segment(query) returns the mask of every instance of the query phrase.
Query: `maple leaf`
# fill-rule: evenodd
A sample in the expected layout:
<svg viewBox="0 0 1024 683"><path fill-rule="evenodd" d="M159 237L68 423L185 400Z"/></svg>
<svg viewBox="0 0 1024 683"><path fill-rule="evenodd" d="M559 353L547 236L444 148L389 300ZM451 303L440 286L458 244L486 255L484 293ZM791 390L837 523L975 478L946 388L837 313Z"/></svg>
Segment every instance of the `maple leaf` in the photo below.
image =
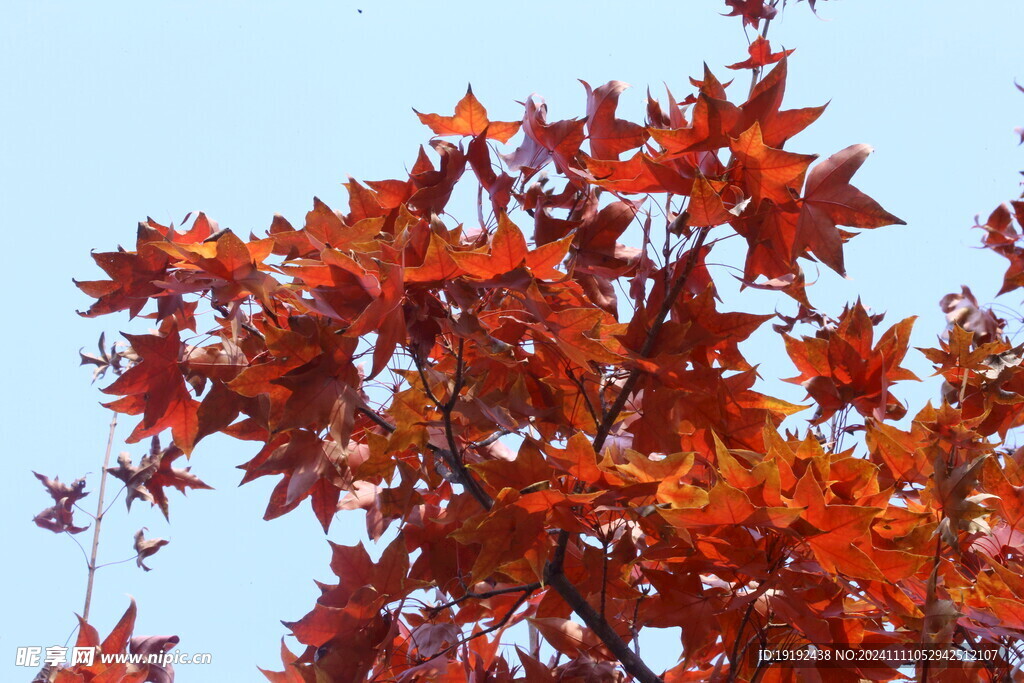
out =
<svg viewBox="0 0 1024 683"><path fill-rule="evenodd" d="M287 647L283 637L281 643L281 659L284 666L284 670L280 672L266 670L259 667L260 672L272 683L305 683L306 680L297 669L302 665L297 664L298 657L291 652Z"/></svg>
<svg viewBox="0 0 1024 683"><path fill-rule="evenodd" d="M788 69L788 59L782 59L768 74L757 82L747 101L738 107L733 129L734 137L757 122L766 145L781 149L787 141L819 118L824 111L827 105L790 110L781 110L786 84Z"/></svg>
<svg viewBox="0 0 1024 683"><path fill-rule="evenodd" d="M137 606L134 598L130 598L130 605L106 638L99 645L100 650L104 653L120 653L125 651L130 642L130 638L134 628L137 615Z"/></svg>
<svg viewBox="0 0 1024 683"><path fill-rule="evenodd" d="M134 548L137 554L136 557L137 566L148 572L152 569L144 564L144 560L153 555L170 542L165 539L145 539L146 526L134 533Z"/></svg>
<svg viewBox="0 0 1024 683"><path fill-rule="evenodd" d="M746 239L748 248L744 269L743 281L748 283L753 282L761 275L768 276L770 282L778 282L780 286L785 286L785 278L798 270L796 246L796 224L800 213L767 201L763 203L751 212L746 212L730 223L736 231Z"/></svg>
<svg viewBox="0 0 1024 683"><path fill-rule="evenodd" d="M379 193L375 190L366 188L353 178L349 178L348 182L343 184L349 195L349 213L341 217L346 224L353 225L367 219L383 217L387 215L387 210L382 206ZM420 153L423 163L418 163L414 166L413 173L420 173L434 170L427 160L421 147ZM417 188L411 177L404 187L405 192L411 195ZM307 225L307 229L312 226Z"/></svg>
<svg viewBox="0 0 1024 683"><path fill-rule="evenodd" d="M151 298L163 296L164 292L156 283L164 279L171 260L166 254L143 241L146 227L143 223L139 225L140 244L138 252L119 251L92 254L94 261L112 279L108 280L74 282L84 293L96 299L86 312L78 313L85 317L93 317L127 309L132 317L138 315Z"/></svg>
<svg viewBox="0 0 1024 683"><path fill-rule="evenodd" d="M104 655L133 655L148 663L140 664L126 664L122 662L108 663L99 657L93 657L91 663L81 662L60 669L54 681L70 683L87 680L106 681L118 681L122 683L174 683L174 668L168 661L161 658L164 653L169 653L181 640L176 635L133 635L137 613L136 603L133 597L128 608L106 638L101 639L96 629L80 617L75 647L94 651Z"/></svg>
<svg viewBox="0 0 1024 683"><path fill-rule="evenodd" d="M151 495L155 503L161 510L166 518L169 518L165 487L172 487L183 493L188 489L213 489L190 472L191 468L173 468L172 462L184 453L172 444L158 455L159 465L153 473L146 481L144 485Z"/></svg>
<svg viewBox="0 0 1024 683"><path fill-rule="evenodd" d="M733 217L725 207L721 197L721 193L726 183L712 183L701 175L694 181L686 211L687 215L687 224L693 226L715 226L726 222Z"/></svg>
<svg viewBox="0 0 1024 683"><path fill-rule="evenodd" d="M279 430L303 427L311 424L326 425L336 443L347 445L354 421L355 410L362 402L357 390L361 380L356 369L349 362L340 362L331 355L326 353L270 382L287 389L290 393L283 406L283 413L275 420L275 428Z"/></svg>
<svg viewBox="0 0 1024 683"><path fill-rule="evenodd" d="M580 655L602 654L606 657L600 640L587 628L569 620L555 617L529 619L531 623L557 651L569 657L574 658Z"/></svg>
<svg viewBox="0 0 1024 683"><path fill-rule="evenodd" d="M1012 484L995 459L989 458L983 461L980 479L985 491L996 496L994 503L998 509L1004 521L1012 528L1017 528L1024 520L1024 486Z"/></svg>
<svg viewBox="0 0 1024 683"><path fill-rule="evenodd" d="M490 576L499 568L511 562L532 556L540 560L546 547L539 535L544 526L545 510L530 510L518 504L519 494L506 489L495 505L487 514L464 525L453 537L461 543L478 543L480 548L470 573L476 580L482 580ZM542 573L543 562L534 561L534 574Z"/></svg>
<svg viewBox="0 0 1024 683"><path fill-rule="evenodd" d="M242 483L270 474L285 474L273 492L263 519L273 519L293 509L305 498L310 497L315 514L326 532L338 510L341 491L350 482L347 466L355 467L361 462L357 452L340 446L339 442L323 439L308 430L292 429L273 440L251 461L239 467L247 472Z"/></svg>
<svg viewBox="0 0 1024 683"><path fill-rule="evenodd" d="M145 486L146 481L154 474L159 464L158 459L144 457L138 466L133 465L130 454L126 452L120 452L116 467L108 467L106 472L125 483L127 491L126 498L126 505L129 510L133 501L137 499L142 499L154 504L153 496Z"/></svg>
<svg viewBox="0 0 1024 683"><path fill-rule="evenodd" d="M493 278L512 271L524 264L528 254L526 240L520 229L504 213L498 215L498 226L491 239L489 246L471 252L461 251L453 251L448 254L454 261L458 268L473 277L483 279Z"/></svg>
<svg viewBox="0 0 1024 683"><path fill-rule="evenodd" d="M579 273L595 276L603 285L602 289L614 299L614 291L611 287L611 279L632 273L639 260L641 250L621 244L617 240L636 217L635 208L626 202L619 201L607 205L595 214L586 217L577 228L574 241L576 259L573 260L574 274ZM607 307L611 314L617 318L617 308ZM591 300L596 301L592 295Z"/></svg>
<svg viewBox="0 0 1024 683"><path fill-rule="evenodd" d="M782 528L790 526L800 515L800 509L790 509L784 506L766 507L754 505L745 493L721 480L705 496L697 496L694 500L698 505L685 505L677 509L658 511L669 523L676 527L734 525L744 524L768 526Z"/></svg>
<svg viewBox="0 0 1024 683"><path fill-rule="evenodd" d="M667 157L674 158L689 152L712 151L729 145L730 134L739 119L740 111L736 106L725 99L724 89L705 64L703 81L692 112L691 125L672 129L650 128L649 132L654 140L662 146Z"/></svg>
<svg viewBox="0 0 1024 683"><path fill-rule="evenodd" d="M486 109L478 102L469 85L466 95L456 104L454 116L443 116L435 114L423 114L416 112L421 122L428 126L437 136L484 136L504 143L517 133L521 125L521 122L493 122L488 119Z"/></svg>
<svg viewBox="0 0 1024 683"><path fill-rule="evenodd" d="M130 454L123 452L119 454L117 467L108 468L107 472L125 483L127 491L126 503L129 510L134 499L142 499L159 507L165 518L169 520L168 502L164 488L169 486L177 489L184 494L188 488L197 489L212 489L189 471L192 468L177 469L172 467L172 462L184 453L173 444L161 450L158 438L154 436L149 453L142 458L138 465L133 465Z"/></svg>
<svg viewBox="0 0 1024 683"><path fill-rule="evenodd" d="M629 193L657 192L666 190L683 195L689 195L693 184L693 176L696 170L690 170L688 166L670 160L663 163L658 161L644 150L639 150L627 160L621 161L595 159L581 154L582 168L579 174L595 185L615 192Z"/></svg>
<svg viewBox="0 0 1024 683"><path fill-rule="evenodd" d="M907 433L894 427L872 419L866 422L866 441L871 454L886 465L895 478L923 484L932 465L918 448L923 445L919 428Z"/></svg>
<svg viewBox="0 0 1024 683"><path fill-rule="evenodd" d="M863 544L870 525L882 510L866 507L827 504L820 484L808 468L796 487L794 502L804 506L803 517L822 533L808 536L807 541L817 560L827 570L833 572L838 571L859 579L885 581L884 576L865 551L855 544Z"/></svg>
<svg viewBox="0 0 1024 683"><path fill-rule="evenodd" d="M874 322L859 300L856 304L845 309L835 330L814 338L804 337L799 341L784 334L787 352L802 374L786 381L802 385L819 406L814 422L820 423L845 406L852 405L862 414L880 420L901 417L906 410L891 394L888 388L894 381L918 379L915 375L901 366L907 351L914 318L909 318L889 328L872 348Z"/></svg>
<svg viewBox="0 0 1024 683"><path fill-rule="evenodd" d="M101 333L98 344L98 355L84 353L80 349L79 353L81 360L80 365L94 365L92 380L94 382L98 379L104 377L107 371L112 369L116 375L121 373L121 369L122 355L117 352L117 344L110 345L109 349L105 347L105 333Z"/></svg>
<svg viewBox="0 0 1024 683"><path fill-rule="evenodd" d="M157 636L132 636L129 641L128 649L130 653L150 658L150 662L147 666L147 679L155 683L174 683L174 666L169 663L156 663L162 660L157 658L170 651L181 641L177 635L159 635Z"/></svg>
<svg viewBox="0 0 1024 683"><path fill-rule="evenodd" d="M835 225L841 225L862 228L874 228L895 224L904 225L905 222L884 210L879 204L856 188L849 184L849 180L873 150L868 145L858 144L846 148L818 164L809 172L804 190L800 217L797 224L797 249L809 249L824 263L840 274L845 275L841 236Z"/></svg>
<svg viewBox="0 0 1024 683"><path fill-rule="evenodd" d="M435 170L426 158L421 149L421 158L425 163L415 165L410 175L410 180L416 189L408 201L409 206L428 215L432 213L436 215L443 213L455 185L464 173L468 157L460 149L444 141L435 140L431 144L440 157L439 168Z"/></svg>
<svg viewBox="0 0 1024 683"><path fill-rule="evenodd" d="M564 120L549 124L546 119L547 105L542 101L538 104L533 96L526 100L523 122L524 141L520 147L512 153L503 157L510 170L516 172L525 171L528 177L543 167L548 161L553 159L559 171L567 172L574 160L585 137L584 128L585 120Z"/></svg>
<svg viewBox="0 0 1024 683"><path fill-rule="evenodd" d="M88 528L76 526L73 519L73 508L64 500L42 511L33 518L34 523L38 526L56 533L67 532L73 534L80 533Z"/></svg>
<svg viewBox="0 0 1024 683"><path fill-rule="evenodd" d="M973 334L979 345L994 341L1001 337L1006 321L996 316L991 308L982 309L972 291L966 286L962 286L960 294L951 293L944 296L940 299L939 306L944 313L950 326L958 326L962 329Z"/></svg>
<svg viewBox="0 0 1024 683"><path fill-rule="evenodd" d="M744 25L751 25L757 28L761 19L769 20L775 17L777 13L773 3L769 3L764 0L725 0L726 5L730 7L732 11L727 16L741 16L743 20Z"/></svg>
<svg viewBox="0 0 1024 683"><path fill-rule="evenodd" d="M488 194L495 212L499 213L507 211L514 182L513 178L503 171L498 175L493 171L489 148L485 136L482 134L477 136L469 143L467 151L467 158L473 170L481 184Z"/></svg>
<svg viewBox="0 0 1024 683"><path fill-rule="evenodd" d="M746 69L755 69L778 62L794 52L796 50L791 49L778 52L772 53L769 41L759 35L748 47L749 58L740 62L735 63L726 67L733 70Z"/></svg>
<svg viewBox="0 0 1024 683"><path fill-rule="evenodd" d="M587 93L587 137L590 143L591 155L598 159L617 159L622 152L639 147L646 141L648 134L643 126L617 118L615 113L619 96L629 85L620 81L611 81L595 90L585 81L581 81Z"/></svg>
<svg viewBox="0 0 1024 683"><path fill-rule="evenodd" d="M53 500L54 505L44 510L35 516L33 521L38 526L56 533L67 532L73 534L80 533L88 528L76 526L73 519L73 509L77 501L89 494L84 490L86 483L84 477L76 480L69 484L61 482L58 476L52 479L33 471L34 476L41 482Z"/></svg>
<svg viewBox="0 0 1024 683"><path fill-rule="evenodd" d="M763 140L760 124L756 122L730 143L730 148L741 163L742 173L741 181L748 194L758 203L767 198L777 204L783 204L792 200L793 192L798 190L802 186L807 168L817 155L796 154L767 146Z"/></svg>
<svg viewBox="0 0 1024 683"><path fill-rule="evenodd" d="M182 360L183 346L175 326L166 335L124 335L139 359L138 363L126 371L113 383L101 391L105 393L125 397L105 405L118 412L133 414L143 413L143 419L127 439L130 444L170 428L176 445L186 453L191 452L198 430L197 410L199 404L191 396L179 369Z"/></svg>
<svg viewBox="0 0 1024 683"><path fill-rule="evenodd" d="M33 471L34 476L41 482L55 502L59 503L65 500L68 505L72 505L82 498L89 494L85 490L86 482L84 477L75 480L69 484L61 482L58 476L52 479L46 476Z"/></svg>

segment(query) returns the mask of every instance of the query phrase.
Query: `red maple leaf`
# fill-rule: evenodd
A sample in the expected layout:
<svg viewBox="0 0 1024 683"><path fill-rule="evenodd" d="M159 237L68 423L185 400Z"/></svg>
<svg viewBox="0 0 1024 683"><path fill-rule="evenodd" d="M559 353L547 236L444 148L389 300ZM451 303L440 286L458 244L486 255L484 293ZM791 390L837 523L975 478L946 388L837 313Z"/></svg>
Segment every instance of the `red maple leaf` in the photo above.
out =
<svg viewBox="0 0 1024 683"><path fill-rule="evenodd" d="M477 99L469 85L466 95L456 104L454 116L443 116L436 114L423 114L416 112L421 121L432 129L437 136L485 136L503 143L516 134L521 126L521 122L493 122L489 120L486 110Z"/></svg>
<svg viewBox="0 0 1024 683"><path fill-rule="evenodd" d="M913 373L901 366L908 348L910 331L915 318L906 319L888 329L872 348L874 322L859 301L843 311L835 330L822 330L817 337L803 337L801 341L784 334L787 351L801 374L785 381L803 385L819 406L814 422L822 422L842 408L852 405L863 415L878 419L898 419L906 410L888 389L896 381L918 379Z"/></svg>
<svg viewBox="0 0 1024 683"><path fill-rule="evenodd" d="M773 4L764 0L725 0L726 4L733 10L726 16L741 16L743 20L744 25L751 25L757 28L761 19L769 20L775 17L777 12Z"/></svg>
<svg viewBox="0 0 1024 683"><path fill-rule="evenodd" d="M874 200L849 183L852 176L872 151L870 145L858 144L849 147L831 156L811 169L807 177L800 216L797 225L797 240L795 247L800 250L806 249L814 253L821 261L841 274L845 274L842 246L843 240L835 226L840 225L863 228L873 228L905 222L886 211Z"/></svg>
<svg viewBox="0 0 1024 683"><path fill-rule="evenodd" d="M586 81L581 81L587 91L587 131L592 156L598 159L608 159L617 160L622 152L639 147L646 141L648 135L644 127L616 117L616 111L619 95L630 86L620 81L611 81L593 90Z"/></svg>
<svg viewBox="0 0 1024 683"><path fill-rule="evenodd" d="M755 69L778 62L794 52L796 50L790 49L772 53L769 41L759 35L748 47L749 58L745 60L727 66L727 68L735 70L742 69Z"/></svg>
<svg viewBox="0 0 1024 683"><path fill-rule="evenodd" d="M139 358L139 362L123 374L102 392L125 397L106 405L115 411L134 415L143 414L142 420L127 439L128 443L134 443L167 429L171 429L175 444L185 453L191 452L198 430L197 412L199 404L191 395L182 373L182 356L184 349L176 327L172 327L165 335L124 335Z"/></svg>

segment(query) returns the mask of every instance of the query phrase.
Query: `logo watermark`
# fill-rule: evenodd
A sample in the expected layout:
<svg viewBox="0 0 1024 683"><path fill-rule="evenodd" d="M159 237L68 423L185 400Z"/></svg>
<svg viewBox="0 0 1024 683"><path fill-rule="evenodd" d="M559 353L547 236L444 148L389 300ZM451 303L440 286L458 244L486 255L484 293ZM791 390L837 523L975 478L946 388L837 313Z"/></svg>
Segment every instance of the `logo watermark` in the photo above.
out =
<svg viewBox="0 0 1024 683"><path fill-rule="evenodd" d="M15 665L27 667L75 665L92 666L98 659L101 664L127 664L164 666L171 665L212 664L212 653L189 653L178 650L164 651L153 653L99 653L96 647L69 647L55 645L47 647L35 646L16 647Z"/></svg>

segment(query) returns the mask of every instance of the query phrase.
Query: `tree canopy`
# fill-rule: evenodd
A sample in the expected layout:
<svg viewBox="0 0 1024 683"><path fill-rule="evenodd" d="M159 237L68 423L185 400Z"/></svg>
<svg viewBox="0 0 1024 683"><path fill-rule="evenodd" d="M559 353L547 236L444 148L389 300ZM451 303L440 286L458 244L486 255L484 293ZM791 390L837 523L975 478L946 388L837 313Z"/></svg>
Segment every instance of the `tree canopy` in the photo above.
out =
<svg viewBox="0 0 1024 683"><path fill-rule="evenodd" d="M938 348L922 350L944 380L944 393L909 417L899 383L919 379L904 366L914 319L889 323L858 300L833 313L815 308L802 264L815 261L844 276L843 246L858 232L903 223L852 182L872 150L863 143L820 155L790 150L790 140L825 114L826 107L785 108L790 52L772 47L766 34L780 2L726 0L727 9L752 31L748 59L692 79L692 92L648 96L644 121L621 119L616 109L626 83L583 83L587 109L575 118L551 121L540 97L526 99L520 121L494 121L470 88L450 113L417 113L431 136L408 173L387 180L347 181L348 205L338 210L317 199L301 222L274 216L266 233L240 235L199 212L179 226L140 222L133 248L92 254L106 278L76 283L94 301L84 316L126 313L155 327L83 359L117 378L103 388L110 409L136 421L128 442L151 441L150 454L106 469L137 498L168 510L167 490L206 487L179 459L202 454L202 439L218 433L252 444L242 482L278 476L264 518L289 514L306 502L326 533L338 516L362 510L370 537L385 547L375 562L364 547L332 544L331 582L305 616L284 625L306 650L282 650L283 670L263 672L270 681L793 681L801 670L764 660L763 651L860 652L909 644L943 656L910 659L911 672L926 680L1003 680L1020 662L1024 615L1020 521L1024 515L1024 452L1011 446L1024 402L1021 350L1005 335L1005 323L965 290L942 300L951 329ZM764 393L760 376L792 370L754 367L743 354L742 343L771 323L792 362L809 407ZM983 245L1010 260L1002 294L1024 286L1023 202L998 207L983 226ZM682 627L680 663L667 671L651 671L636 646L647 629ZM826 680L900 680L907 664L884 656L880 661L820 661ZM55 501L35 522L53 531L81 532L72 512L84 489L38 475ZM146 681L155 671L98 663L55 671L53 681ZM135 605L106 640L83 620L78 644L110 653L128 648ZM773 316L741 311L749 289L779 291L794 313ZM723 240L746 245L731 272L713 268ZM519 623L529 626L532 641L502 648L502 634ZM163 543L137 537L140 567ZM721 277L741 279L740 293L725 295Z"/></svg>

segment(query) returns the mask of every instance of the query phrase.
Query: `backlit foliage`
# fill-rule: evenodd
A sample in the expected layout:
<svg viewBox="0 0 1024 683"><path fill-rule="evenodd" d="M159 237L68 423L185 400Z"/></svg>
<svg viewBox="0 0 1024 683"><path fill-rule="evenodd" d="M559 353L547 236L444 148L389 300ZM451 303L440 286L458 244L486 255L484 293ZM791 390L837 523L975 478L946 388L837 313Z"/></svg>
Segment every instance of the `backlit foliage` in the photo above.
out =
<svg viewBox="0 0 1024 683"><path fill-rule="evenodd" d="M169 433L171 457L195 454L201 467L204 437L220 432L251 444L243 481L277 476L266 520L308 504L326 533L337 515L363 510L369 535L386 546L376 563L362 546L333 545L332 582L309 612L286 627L306 649L296 656L283 647L284 672L264 672L270 681L586 681L795 680L799 670L758 665L757 649L795 645L921 643L971 648L1018 645L1023 628L1024 456L1002 444L1020 421L1024 381L1019 357L990 313L950 298L951 332L940 348L925 351L947 383L945 395L904 424L898 382L918 379L903 367L913 318L886 327L858 301L833 319L812 307L800 263L813 260L843 274L843 245L859 231L903 222L850 183L872 150L857 143L825 157L791 150L791 139L823 114L825 107L784 108L789 57L758 37L735 69L741 78L727 85L708 67L682 99L648 97L645 121L624 121L616 111L625 83L582 84L587 106L578 118L550 122L542 100L528 97L520 122L495 122L470 89L450 114L418 114L434 136L404 177L346 184L349 204L337 210L320 201L296 224L276 215L266 233L245 236L198 214L182 229L143 221L132 248L93 255L107 279L77 283L94 301L85 316L126 312L148 319L152 333L129 335L123 373L106 388L112 410L137 417L130 443ZM803 408L762 392L740 345L773 317L742 312L743 292L723 302L719 272L707 266L721 239L744 240L743 287L783 291L800 311L776 326L814 408L803 418L782 422ZM1024 285L1014 207L988 219L986 244L1012 261L1004 290ZM682 627L679 664L653 673L633 646L647 628ZM1013 652L966 670L918 663L916 673L932 680L998 680L1019 657ZM820 673L825 681L898 680L908 669L851 666ZM518 651L498 646L504 629L525 620L559 659L523 642ZM753 28L773 18L775 3L727 2ZM182 490L200 480L157 459L152 466ZM167 512L167 500L150 486L149 499Z"/></svg>

